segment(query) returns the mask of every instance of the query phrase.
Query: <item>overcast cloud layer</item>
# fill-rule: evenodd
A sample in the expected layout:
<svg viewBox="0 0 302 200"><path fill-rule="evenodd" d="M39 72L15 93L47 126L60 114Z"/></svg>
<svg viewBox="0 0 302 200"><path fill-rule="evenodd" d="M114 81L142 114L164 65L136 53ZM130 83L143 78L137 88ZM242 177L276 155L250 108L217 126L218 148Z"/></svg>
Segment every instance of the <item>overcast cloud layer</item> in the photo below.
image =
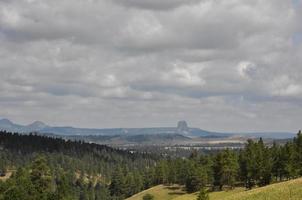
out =
<svg viewBox="0 0 302 200"><path fill-rule="evenodd" d="M6 117L20 123L29 123L34 120L41 120L53 125L70 125L80 127L131 127L174 126L178 120L185 119L192 126L210 130L223 131L285 130L297 131L302 125L302 2L297 0L149 0L0 0L0 117Z"/></svg>

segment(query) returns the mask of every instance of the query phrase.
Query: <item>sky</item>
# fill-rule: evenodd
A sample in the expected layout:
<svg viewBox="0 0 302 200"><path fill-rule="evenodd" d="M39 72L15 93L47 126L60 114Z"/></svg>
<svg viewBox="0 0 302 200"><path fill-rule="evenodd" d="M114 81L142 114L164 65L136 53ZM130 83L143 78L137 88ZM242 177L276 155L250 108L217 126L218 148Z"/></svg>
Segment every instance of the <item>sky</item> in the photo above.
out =
<svg viewBox="0 0 302 200"><path fill-rule="evenodd" d="M217 131L296 131L302 128L302 6L301 0L136 0L0 0L0 118L8 118L18 123L26 124L39 120L55 126L96 127L100 128L119 127L147 127L176 126L177 120L186 120L190 126Z"/></svg>

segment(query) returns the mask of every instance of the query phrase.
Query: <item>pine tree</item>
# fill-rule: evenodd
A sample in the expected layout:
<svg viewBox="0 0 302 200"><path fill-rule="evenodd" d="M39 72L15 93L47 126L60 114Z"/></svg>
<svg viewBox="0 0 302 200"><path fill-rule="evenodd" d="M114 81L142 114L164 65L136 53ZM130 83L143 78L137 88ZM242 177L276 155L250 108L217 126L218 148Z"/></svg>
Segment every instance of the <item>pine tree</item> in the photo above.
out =
<svg viewBox="0 0 302 200"><path fill-rule="evenodd" d="M95 187L95 200L111 200L110 196L110 192L107 187L99 182L98 182Z"/></svg>
<svg viewBox="0 0 302 200"><path fill-rule="evenodd" d="M146 189L152 187L155 183L155 173L154 168L151 168L147 169L145 173L143 175L143 188Z"/></svg>
<svg viewBox="0 0 302 200"><path fill-rule="evenodd" d="M215 160L214 167L213 165L214 171L214 184L215 186L219 186L219 188L221 191L224 185L225 185L229 186L233 188L234 185L237 177L239 165L238 167L238 160L235 153L227 149L217 154Z"/></svg>
<svg viewBox="0 0 302 200"><path fill-rule="evenodd" d="M122 171L121 167L117 167L117 168L113 174L111 182L110 187L109 187L111 195L114 196L119 197L123 197L125 193L125 182L124 175Z"/></svg>
<svg viewBox="0 0 302 200"><path fill-rule="evenodd" d="M168 165L166 160L163 160L159 162L155 169L155 179L157 184L163 184L168 183Z"/></svg>
<svg viewBox="0 0 302 200"><path fill-rule="evenodd" d="M191 160L189 166L188 164L186 181L185 185L187 192L191 193L197 191L206 184L207 176L206 171L201 167L192 161Z"/></svg>
<svg viewBox="0 0 302 200"><path fill-rule="evenodd" d="M125 187L124 189L124 193L126 197L131 196L136 193L136 186L134 178L134 175L132 173L128 173L125 178L125 184L124 182Z"/></svg>
<svg viewBox="0 0 302 200"><path fill-rule="evenodd" d="M43 200L48 198L48 196L52 191L52 178L50 169L47 164L45 157L44 157L41 156L36 158L32 165L32 167L30 175L31 182L32 182L34 187L37 192L38 199L39 199Z"/></svg>
<svg viewBox="0 0 302 200"><path fill-rule="evenodd" d="M72 196L72 191L71 187L72 181L71 183L69 179L68 181L68 177L64 172L64 171L58 169L58 173L56 179L56 198L59 200L71 200L75 197Z"/></svg>
<svg viewBox="0 0 302 200"><path fill-rule="evenodd" d="M247 174L245 174L246 178L246 188L252 189L251 188L256 184L258 169L255 163L257 162L256 145L253 140L248 140L243 153L242 156L244 160L244 163L241 164L243 164L241 167L244 165L245 169L240 169L245 171L242 172Z"/></svg>
<svg viewBox="0 0 302 200"><path fill-rule="evenodd" d="M301 168L302 164L302 135L301 130L300 130L297 135L294 139L293 143L294 147L294 166L297 170L295 175L297 176L301 176L302 174L302 166Z"/></svg>
<svg viewBox="0 0 302 200"><path fill-rule="evenodd" d="M4 159L3 161L0 157L0 177L3 176L7 175L6 174L6 165L4 161Z"/></svg>
<svg viewBox="0 0 302 200"><path fill-rule="evenodd" d="M201 187L201 188L198 195L197 200L209 200L209 196L205 188L203 187Z"/></svg>
<svg viewBox="0 0 302 200"><path fill-rule="evenodd" d="M260 186L264 186L270 184L271 180L272 168L272 164L273 162L272 157L268 148L268 147L265 146L263 141L262 138L260 138L257 145L258 149L257 159L257 163L254 164L258 164L258 173L259 184Z"/></svg>

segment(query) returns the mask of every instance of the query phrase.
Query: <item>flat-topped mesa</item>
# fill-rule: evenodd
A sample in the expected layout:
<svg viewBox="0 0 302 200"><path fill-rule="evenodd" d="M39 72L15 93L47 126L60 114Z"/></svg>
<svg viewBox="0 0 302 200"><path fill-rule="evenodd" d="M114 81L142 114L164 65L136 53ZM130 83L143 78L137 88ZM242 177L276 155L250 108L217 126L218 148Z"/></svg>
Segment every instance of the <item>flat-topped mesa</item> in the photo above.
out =
<svg viewBox="0 0 302 200"><path fill-rule="evenodd" d="M182 120L184 121L179 121L177 127L177 131L181 133L186 132L190 131L189 130L188 126L186 121Z"/></svg>

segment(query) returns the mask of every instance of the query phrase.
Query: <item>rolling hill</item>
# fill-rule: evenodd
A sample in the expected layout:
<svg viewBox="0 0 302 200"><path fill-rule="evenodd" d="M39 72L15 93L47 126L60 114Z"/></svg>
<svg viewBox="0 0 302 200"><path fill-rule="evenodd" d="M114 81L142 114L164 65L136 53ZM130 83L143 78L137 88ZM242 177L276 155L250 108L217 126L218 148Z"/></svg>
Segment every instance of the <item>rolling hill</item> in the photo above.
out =
<svg viewBox="0 0 302 200"><path fill-rule="evenodd" d="M302 178L298 179L292 180L280 183L272 184L268 186L254 189L246 191L244 188L237 188L233 190L228 191L216 192L211 192L209 196L210 196L210 200L302 200ZM171 187L167 186L159 185L144 191L133 196L126 200L141 200L144 195L148 193L154 195L155 199L153 200L196 200L197 196L197 193L191 194L187 194L183 191L181 187L177 186L173 186Z"/></svg>
<svg viewBox="0 0 302 200"><path fill-rule="evenodd" d="M115 145L155 145L153 144L160 145L174 145L184 143L189 143L193 141L192 138L179 134L147 134L145 135L116 135L110 136L96 135L80 136L76 135L70 136L65 136L64 138L68 139L77 140L81 140L92 143L91 142L100 144Z"/></svg>

